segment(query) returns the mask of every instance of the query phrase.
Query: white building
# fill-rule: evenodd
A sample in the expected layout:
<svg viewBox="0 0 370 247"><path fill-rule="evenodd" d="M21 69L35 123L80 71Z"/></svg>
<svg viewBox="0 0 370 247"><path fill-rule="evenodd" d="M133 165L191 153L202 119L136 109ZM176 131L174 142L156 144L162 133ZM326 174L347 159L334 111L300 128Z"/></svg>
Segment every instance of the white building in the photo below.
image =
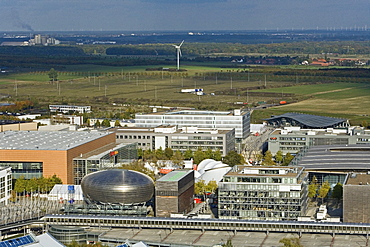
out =
<svg viewBox="0 0 370 247"><path fill-rule="evenodd" d="M235 139L239 142L246 138L250 133L250 112L238 110L230 111L214 111L192 110L182 110L180 111L159 112L147 114L135 114L135 121L136 127L156 127L162 125L175 125L180 128L185 127L190 127L195 126L199 128L226 129L235 128Z"/></svg>
<svg viewBox="0 0 370 247"><path fill-rule="evenodd" d="M9 167L0 167L0 205L7 205L11 196L12 185L12 181L11 168Z"/></svg>
<svg viewBox="0 0 370 247"><path fill-rule="evenodd" d="M66 105L49 105L49 108L50 112L59 112L68 113L69 111L83 113L87 113L91 112L91 106L84 106Z"/></svg>

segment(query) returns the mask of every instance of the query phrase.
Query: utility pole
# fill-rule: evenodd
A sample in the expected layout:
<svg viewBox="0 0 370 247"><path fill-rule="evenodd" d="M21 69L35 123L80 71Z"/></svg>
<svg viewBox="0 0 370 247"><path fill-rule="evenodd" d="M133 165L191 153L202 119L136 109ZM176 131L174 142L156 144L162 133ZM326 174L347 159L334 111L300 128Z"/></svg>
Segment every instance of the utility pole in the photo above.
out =
<svg viewBox="0 0 370 247"><path fill-rule="evenodd" d="M232 77L229 79L231 79L230 82L230 89L233 89L233 84Z"/></svg>
<svg viewBox="0 0 370 247"><path fill-rule="evenodd" d="M107 95L107 86L105 84L105 98Z"/></svg>
<svg viewBox="0 0 370 247"><path fill-rule="evenodd" d="M18 95L18 90L17 85L17 81L15 78L15 88L16 98Z"/></svg>

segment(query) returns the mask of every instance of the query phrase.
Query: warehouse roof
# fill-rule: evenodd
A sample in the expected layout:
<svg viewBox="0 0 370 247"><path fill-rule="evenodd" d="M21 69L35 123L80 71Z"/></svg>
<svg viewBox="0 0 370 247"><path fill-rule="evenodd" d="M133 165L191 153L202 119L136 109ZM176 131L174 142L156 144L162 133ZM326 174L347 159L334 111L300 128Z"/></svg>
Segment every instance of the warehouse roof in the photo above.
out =
<svg viewBox="0 0 370 247"><path fill-rule="evenodd" d="M301 126L307 128L322 128L333 127L347 121L346 119L337 118L320 116L307 114L297 113L286 113L281 115L272 117L264 120L269 122L275 122L275 121L279 122L283 119L287 120L292 123L293 123L292 126ZM293 125L295 121L296 125Z"/></svg>
<svg viewBox="0 0 370 247"><path fill-rule="evenodd" d="M110 134L112 134L108 132L87 132L65 131L41 131L43 132L35 131L7 131L0 133L0 149L30 150L68 150Z"/></svg>

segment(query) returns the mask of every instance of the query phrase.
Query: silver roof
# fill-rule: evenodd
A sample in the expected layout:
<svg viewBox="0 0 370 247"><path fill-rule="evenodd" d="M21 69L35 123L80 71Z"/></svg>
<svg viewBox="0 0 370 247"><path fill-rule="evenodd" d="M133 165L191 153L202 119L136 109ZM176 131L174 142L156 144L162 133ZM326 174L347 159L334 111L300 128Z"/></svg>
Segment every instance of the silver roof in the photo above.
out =
<svg viewBox="0 0 370 247"><path fill-rule="evenodd" d="M7 131L0 133L0 149L28 150L68 150L110 134L110 132L86 132L64 131L41 131L43 132L35 131Z"/></svg>

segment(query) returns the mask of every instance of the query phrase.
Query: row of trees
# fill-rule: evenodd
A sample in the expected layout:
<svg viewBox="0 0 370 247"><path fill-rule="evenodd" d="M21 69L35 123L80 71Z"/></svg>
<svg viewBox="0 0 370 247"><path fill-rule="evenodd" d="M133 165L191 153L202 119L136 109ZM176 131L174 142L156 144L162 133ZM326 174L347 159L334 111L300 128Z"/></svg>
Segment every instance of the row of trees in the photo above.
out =
<svg viewBox="0 0 370 247"><path fill-rule="evenodd" d="M289 153L289 152L284 156L282 152L282 151L279 150L274 157L270 151L267 151L263 154L265 155L259 154L256 157L256 161L262 165L269 166L273 166L277 165L282 166L288 166L290 162L294 159L294 156Z"/></svg>
<svg viewBox="0 0 370 247"><path fill-rule="evenodd" d="M321 199L321 202L327 197L331 189L329 182L325 181L320 186L317 179L314 175L308 187L308 197L312 199ZM337 183L333 188L333 190L331 194L331 197L338 200L342 199L343 195L343 186L341 183Z"/></svg>
<svg viewBox="0 0 370 247"><path fill-rule="evenodd" d="M217 53L232 54L238 53L251 54L249 53L258 54L323 54L327 53L348 54L366 54L370 53L370 48L367 42L359 41L336 41L334 42L326 41L324 42L300 42L284 43L262 44L244 44L236 43L232 44L228 43L187 43L182 49L183 54L192 56L213 54ZM161 56L174 55L173 48L170 44L147 44L131 45L124 45L107 47L105 51L107 55L140 55Z"/></svg>
<svg viewBox="0 0 370 247"><path fill-rule="evenodd" d="M184 160L188 160L193 159L194 164L198 164L202 161L206 159L213 159L217 161L222 161L227 164L231 166L244 164L244 157L236 152L231 150L224 158L220 150L216 150L214 151L210 149L204 150L202 148L198 148L195 152L189 149L182 153L178 150L175 151L170 148L166 148L164 149L160 148L155 150L146 150L138 149L138 157L146 161L157 164L158 160L170 160L176 165L181 166Z"/></svg>
<svg viewBox="0 0 370 247"><path fill-rule="evenodd" d="M54 175L51 177L47 178L43 177L39 178L26 179L23 177L17 179L14 186L14 191L19 194L30 193L38 192L42 193L46 193L51 191L55 184L62 184L62 181L58 176Z"/></svg>

